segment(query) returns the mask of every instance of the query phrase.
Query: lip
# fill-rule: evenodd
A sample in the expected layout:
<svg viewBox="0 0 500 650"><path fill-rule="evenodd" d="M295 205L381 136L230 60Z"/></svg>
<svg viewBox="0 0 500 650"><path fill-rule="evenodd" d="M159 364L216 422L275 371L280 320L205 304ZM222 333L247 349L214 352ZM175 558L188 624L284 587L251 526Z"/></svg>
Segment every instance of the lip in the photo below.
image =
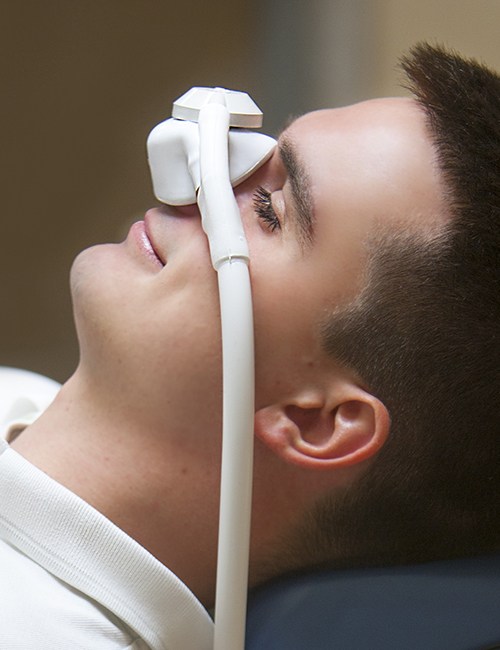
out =
<svg viewBox="0 0 500 650"><path fill-rule="evenodd" d="M144 256L158 268L163 268L166 263L155 248L148 231L147 223L144 221L138 221L133 224L130 229L129 234L140 251Z"/></svg>

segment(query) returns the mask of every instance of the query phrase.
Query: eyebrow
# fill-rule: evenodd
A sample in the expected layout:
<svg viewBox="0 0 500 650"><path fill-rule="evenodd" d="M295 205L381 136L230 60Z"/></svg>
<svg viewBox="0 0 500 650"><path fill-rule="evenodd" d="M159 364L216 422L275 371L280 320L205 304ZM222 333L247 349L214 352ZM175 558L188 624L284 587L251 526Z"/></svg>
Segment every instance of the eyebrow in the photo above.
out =
<svg viewBox="0 0 500 650"><path fill-rule="evenodd" d="M298 230L299 237L302 248L306 248L312 244L314 239L314 213L310 179L305 169L298 156L295 146L291 140L285 136L281 136L278 145L278 149L281 160L287 172L288 178L290 182L292 195L295 206L296 217L296 223Z"/></svg>

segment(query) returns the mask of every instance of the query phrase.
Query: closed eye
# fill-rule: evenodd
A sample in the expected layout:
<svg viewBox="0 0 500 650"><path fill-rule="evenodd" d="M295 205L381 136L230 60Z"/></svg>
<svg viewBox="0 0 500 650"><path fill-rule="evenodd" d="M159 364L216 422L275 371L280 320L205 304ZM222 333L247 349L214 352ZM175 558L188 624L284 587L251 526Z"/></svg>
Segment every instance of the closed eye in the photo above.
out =
<svg viewBox="0 0 500 650"><path fill-rule="evenodd" d="M276 230L281 230L281 224L279 219L277 216L272 204L271 192L260 186L256 188L256 189L253 195L253 203L255 211L258 216L269 230L273 232Z"/></svg>

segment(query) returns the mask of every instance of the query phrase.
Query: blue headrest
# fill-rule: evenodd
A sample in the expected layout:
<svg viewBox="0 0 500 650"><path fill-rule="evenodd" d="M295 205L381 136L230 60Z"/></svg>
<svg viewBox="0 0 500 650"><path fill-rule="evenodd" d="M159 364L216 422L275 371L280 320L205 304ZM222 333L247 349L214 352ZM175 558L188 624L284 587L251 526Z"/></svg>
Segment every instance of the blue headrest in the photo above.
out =
<svg viewBox="0 0 500 650"><path fill-rule="evenodd" d="M274 582L258 589L249 597L246 650L482 650L500 648L500 555L494 555L409 566L333 571L306 574Z"/></svg>

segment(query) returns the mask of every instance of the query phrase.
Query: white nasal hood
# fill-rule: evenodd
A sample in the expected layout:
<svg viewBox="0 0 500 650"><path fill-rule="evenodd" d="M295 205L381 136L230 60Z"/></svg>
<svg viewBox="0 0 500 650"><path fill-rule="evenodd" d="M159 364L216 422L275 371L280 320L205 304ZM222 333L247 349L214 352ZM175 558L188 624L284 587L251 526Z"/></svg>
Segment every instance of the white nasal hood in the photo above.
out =
<svg viewBox="0 0 500 650"><path fill-rule="evenodd" d="M173 112L174 118L167 119L152 129L147 141L148 158L151 172L154 194L159 201L172 205L185 205L195 203L200 185L200 170L199 155L200 149L198 119L200 109L207 94L207 88L194 88L176 101ZM229 170L231 183L233 187L242 182L269 159L276 145L276 140L269 136L246 129L260 126L262 115L254 103L255 114L249 118L248 111L244 114L242 109L238 112L243 96L249 99L247 94L233 91L229 94L221 89L231 113L231 128L229 132Z"/></svg>

